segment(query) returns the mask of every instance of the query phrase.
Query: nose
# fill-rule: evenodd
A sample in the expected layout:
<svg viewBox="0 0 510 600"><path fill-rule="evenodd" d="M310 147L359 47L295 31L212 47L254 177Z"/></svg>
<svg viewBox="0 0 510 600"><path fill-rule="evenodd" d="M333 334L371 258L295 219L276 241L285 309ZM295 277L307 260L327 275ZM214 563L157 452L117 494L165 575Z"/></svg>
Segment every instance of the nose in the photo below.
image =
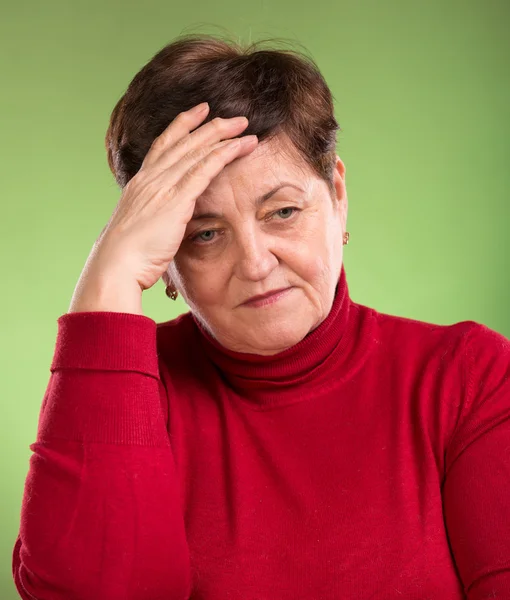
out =
<svg viewBox="0 0 510 600"><path fill-rule="evenodd" d="M278 259L271 248L271 237L259 231L254 231L246 232L246 229L241 238L237 240L236 248L235 273L238 278L245 281L260 281L267 277L279 263Z"/></svg>

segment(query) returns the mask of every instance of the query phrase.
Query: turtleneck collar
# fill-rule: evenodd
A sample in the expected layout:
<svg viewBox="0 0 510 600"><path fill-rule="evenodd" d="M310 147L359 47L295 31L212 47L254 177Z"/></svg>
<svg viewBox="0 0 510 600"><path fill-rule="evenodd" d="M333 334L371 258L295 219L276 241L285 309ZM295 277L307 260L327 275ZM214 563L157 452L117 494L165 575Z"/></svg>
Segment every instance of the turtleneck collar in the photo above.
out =
<svg viewBox="0 0 510 600"><path fill-rule="evenodd" d="M193 320L201 344L207 356L221 372L230 385L243 399L260 407L273 407L305 399L319 392L325 385L329 388L344 377L352 374L352 370L366 352L369 323L372 319L372 310L352 302L350 297L343 263L330 313L318 326L295 345L275 355L262 355L232 351L226 348L213 338L193 314Z"/></svg>

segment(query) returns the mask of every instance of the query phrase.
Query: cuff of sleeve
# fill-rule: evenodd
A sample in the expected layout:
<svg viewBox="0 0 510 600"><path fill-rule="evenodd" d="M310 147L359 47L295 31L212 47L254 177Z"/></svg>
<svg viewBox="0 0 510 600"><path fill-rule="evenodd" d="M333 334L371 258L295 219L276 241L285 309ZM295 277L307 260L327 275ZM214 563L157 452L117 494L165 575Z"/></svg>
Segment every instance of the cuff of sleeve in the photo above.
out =
<svg viewBox="0 0 510 600"><path fill-rule="evenodd" d="M117 312L92 312L65 313L58 318L58 331L53 358L50 369L52 372L58 369L89 369L100 370L133 371L144 373L160 379L156 341L157 324L154 320L142 315Z"/></svg>

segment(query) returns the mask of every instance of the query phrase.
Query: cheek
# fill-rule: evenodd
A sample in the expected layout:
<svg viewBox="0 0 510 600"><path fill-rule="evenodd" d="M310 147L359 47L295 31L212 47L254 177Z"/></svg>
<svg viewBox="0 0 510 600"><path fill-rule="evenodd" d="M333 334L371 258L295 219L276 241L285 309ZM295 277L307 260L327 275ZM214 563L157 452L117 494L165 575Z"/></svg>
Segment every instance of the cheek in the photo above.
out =
<svg viewBox="0 0 510 600"><path fill-rule="evenodd" d="M333 270L332 260L334 259L334 253L331 247L331 241L328 237L328 232L318 227L313 228L306 228L293 240L287 246L286 252L287 258L286 262L293 270L305 280L311 282L315 280L325 278L323 277Z"/></svg>
<svg viewBox="0 0 510 600"><path fill-rule="evenodd" d="M308 245L300 246L295 245L288 255L287 264L300 279L311 284L323 279L331 270L327 254L324 253L322 249Z"/></svg>
<svg viewBox="0 0 510 600"><path fill-rule="evenodd" d="M227 277L224 266L219 264L212 268L206 261L202 261L176 256L175 261L175 267L179 277L180 284L185 292L185 296L194 304L198 306L204 306L217 304L222 302L225 297L225 289Z"/></svg>

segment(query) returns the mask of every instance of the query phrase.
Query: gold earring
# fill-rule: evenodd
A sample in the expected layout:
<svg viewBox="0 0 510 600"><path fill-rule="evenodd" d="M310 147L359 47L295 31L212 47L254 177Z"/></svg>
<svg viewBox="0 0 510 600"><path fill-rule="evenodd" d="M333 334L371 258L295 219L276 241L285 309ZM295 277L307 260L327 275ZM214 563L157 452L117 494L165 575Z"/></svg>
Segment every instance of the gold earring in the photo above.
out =
<svg viewBox="0 0 510 600"><path fill-rule="evenodd" d="M349 241L349 232L345 232L343 240L344 245L347 245Z"/></svg>
<svg viewBox="0 0 510 600"><path fill-rule="evenodd" d="M166 287L166 295L173 300L176 300L178 293L173 287L169 285L169 286Z"/></svg>

